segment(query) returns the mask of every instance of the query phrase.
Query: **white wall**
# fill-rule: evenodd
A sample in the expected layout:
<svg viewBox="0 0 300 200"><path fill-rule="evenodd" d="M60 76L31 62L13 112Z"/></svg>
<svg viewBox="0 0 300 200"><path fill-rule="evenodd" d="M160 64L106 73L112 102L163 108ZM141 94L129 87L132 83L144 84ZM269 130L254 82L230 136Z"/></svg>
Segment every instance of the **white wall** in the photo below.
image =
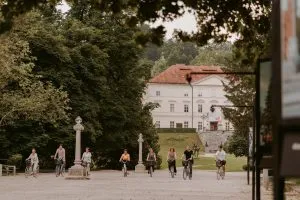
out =
<svg viewBox="0 0 300 200"><path fill-rule="evenodd" d="M165 84L149 83L144 100L146 102L154 102L159 103L160 107L156 109L152 112L153 119L153 123L160 120L160 128L170 128L170 121L174 121L176 127L176 123L180 123L184 124L184 121L188 121L188 127L192 129L192 89L190 85L186 84ZM225 120L220 108L216 108L215 112L211 114L210 109L211 105L215 104L222 105L231 105L226 98L222 83L220 77L214 76L209 76L209 78L200 81L193 84L193 128L198 128L198 122L204 123L204 127L208 129L210 128L209 121L210 120L217 117L221 117L221 123L218 129L225 130L225 123L228 120ZM201 119L200 117L209 112L209 118L205 120ZM189 112L184 112L184 106L185 104L189 106ZM170 104L174 104L174 112L170 112ZM198 112L198 104L202 104L202 112ZM159 90L160 94L158 97L155 93ZM231 124L229 128L232 128Z"/></svg>

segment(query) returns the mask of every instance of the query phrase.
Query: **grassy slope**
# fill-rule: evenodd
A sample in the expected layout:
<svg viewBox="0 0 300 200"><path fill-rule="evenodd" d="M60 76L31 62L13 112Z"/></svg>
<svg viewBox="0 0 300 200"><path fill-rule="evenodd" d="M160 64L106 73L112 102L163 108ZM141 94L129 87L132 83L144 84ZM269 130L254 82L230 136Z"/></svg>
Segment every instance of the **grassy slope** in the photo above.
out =
<svg viewBox="0 0 300 200"><path fill-rule="evenodd" d="M181 158L185 148L187 145L191 146L195 143L200 145L201 149L199 150L203 152L204 149L199 138L196 133L159 133L159 137L160 151L159 155L162 156L162 163L161 165L162 169L167 168L167 163L166 161L167 153L170 147L174 147L176 150L178 158ZM194 166L196 169L209 170L216 170L214 158L212 157L205 157L202 155L197 159L195 159L195 163ZM228 155L227 158L227 170L225 171L242 171L242 166L247 163L246 162L246 157L238 158L232 155ZM177 162L177 166L181 166L181 162Z"/></svg>
<svg viewBox="0 0 300 200"><path fill-rule="evenodd" d="M163 169L167 167L167 163L166 161L169 148L174 147L176 151L178 159L179 157L180 159L187 145L188 145L192 147L194 143L199 145L200 146L201 146L203 152L203 147L200 140L196 133L159 133L159 137L160 151L159 155L162 157L162 161L161 168ZM178 163L177 164L179 167Z"/></svg>

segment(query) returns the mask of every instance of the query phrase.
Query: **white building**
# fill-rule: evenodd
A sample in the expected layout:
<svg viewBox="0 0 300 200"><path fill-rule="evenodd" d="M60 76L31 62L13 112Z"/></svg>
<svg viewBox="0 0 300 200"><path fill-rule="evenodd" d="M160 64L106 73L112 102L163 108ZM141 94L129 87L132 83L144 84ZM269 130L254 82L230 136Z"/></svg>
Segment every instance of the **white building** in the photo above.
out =
<svg viewBox="0 0 300 200"><path fill-rule="evenodd" d="M161 106L152 112L153 120L157 128L195 128L199 131L216 130L231 130L233 129L229 121L225 120L221 108L216 107L214 112L209 111L212 105L232 105L225 96L224 88L222 83L227 81L224 77L224 75L204 75L202 74L192 75L191 85L190 86L186 80L186 75L192 72L221 72L220 67L196 66L189 66L178 64L170 67L166 70L153 78L149 81L144 101L157 103Z"/></svg>

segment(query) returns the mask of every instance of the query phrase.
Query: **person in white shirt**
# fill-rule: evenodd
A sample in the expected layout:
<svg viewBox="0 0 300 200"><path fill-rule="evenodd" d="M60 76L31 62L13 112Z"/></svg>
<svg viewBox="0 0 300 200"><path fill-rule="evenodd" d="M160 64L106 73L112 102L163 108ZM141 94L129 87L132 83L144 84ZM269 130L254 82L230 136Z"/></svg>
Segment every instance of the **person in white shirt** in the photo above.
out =
<svg viewBox="0 0 300 200"><path fill-rule="evenodd" d="M91 153L88 147L86 147L86 151L83 153L82 158L83 165L87 165L86 166L88 170L89 173L90 170L90 165L92 161L91 157L92 157Z"/></svg>
<svg viewBox="0 0 300 200"><path fill-rule="evenodd" d="M220 144L219 149L216 153L216 162L220 162L220 163L222 167L224 172L225 172L226 158L226 154L224 150L223 151L223 146L221 145Z"/></svg>
<svg viewBox="0 0 300 200"><path fill-rule="evenodd" d="M33 176L36 177L37 166L38 166L39 161L38 156L34 147L32 150L32 152L26 160L30 160L31 162L31 166L33 169L32 168L33 172Z"/></svg>

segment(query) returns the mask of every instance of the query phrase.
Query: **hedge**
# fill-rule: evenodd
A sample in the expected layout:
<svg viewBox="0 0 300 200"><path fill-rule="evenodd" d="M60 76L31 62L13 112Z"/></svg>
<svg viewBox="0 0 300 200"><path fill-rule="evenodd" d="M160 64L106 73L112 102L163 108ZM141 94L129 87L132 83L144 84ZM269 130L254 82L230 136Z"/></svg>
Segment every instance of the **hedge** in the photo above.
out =
<svg viewBox="0 0 300 200"><path fill-rule="evenodd" d="M196 133L196 128L158 128L156 129L158 133Z"/></svg>

